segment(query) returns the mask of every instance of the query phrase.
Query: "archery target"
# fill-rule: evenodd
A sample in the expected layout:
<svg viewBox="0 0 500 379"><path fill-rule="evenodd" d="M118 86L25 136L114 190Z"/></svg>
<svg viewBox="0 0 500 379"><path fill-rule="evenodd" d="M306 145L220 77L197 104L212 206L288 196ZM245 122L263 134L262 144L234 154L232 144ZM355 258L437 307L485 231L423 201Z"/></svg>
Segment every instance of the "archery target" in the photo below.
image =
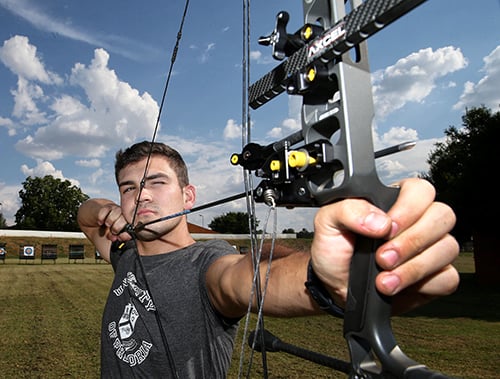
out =
<svg viewBox="0 0 500 379"><path fill-rule="evenodd" d="M23 255L26 256L30 256L28 257L34 256L35 251L33 246L24 246L23 251Z"/></svg>

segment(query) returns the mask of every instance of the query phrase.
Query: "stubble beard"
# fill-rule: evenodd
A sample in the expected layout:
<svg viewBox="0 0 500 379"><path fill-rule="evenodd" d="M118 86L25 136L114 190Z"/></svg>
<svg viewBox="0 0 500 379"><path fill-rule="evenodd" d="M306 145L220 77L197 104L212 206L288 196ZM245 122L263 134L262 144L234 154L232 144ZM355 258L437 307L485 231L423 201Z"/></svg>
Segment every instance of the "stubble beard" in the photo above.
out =
<svg viewBox="0 0 500 379"><path fill-rule="evenodd" d="M138 231L136 234L138 240L146 242L158 240L164 236L169 233L174 229L176 225L175 221L171 220L162 221L155 224L149 225Z"/></svg>

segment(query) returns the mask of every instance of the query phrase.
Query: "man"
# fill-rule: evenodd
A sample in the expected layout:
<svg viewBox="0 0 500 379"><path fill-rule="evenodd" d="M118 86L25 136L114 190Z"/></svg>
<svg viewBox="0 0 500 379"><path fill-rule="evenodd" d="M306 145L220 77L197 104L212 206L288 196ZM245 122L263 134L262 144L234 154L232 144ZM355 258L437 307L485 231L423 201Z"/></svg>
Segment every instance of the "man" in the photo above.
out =
<svg viewBox="0 0 500 379"><path fill-rule="evenodd" d="M195 187L189 183L187 169L180 155L173 149L161 143L140 142L116 154L115 174L120 193L120 206L107 199L91 199L82 204L78 216L80 227L105 260L112 263L115 275L103 316L101 342L102 378L141 377L224 378L230 363L238 321L246 312L251 292L252 264L249 256L237 254L230 245L222 241L195 242L189 233L186 216L180 216L146 226L133 237L127 232L127 225L143 223L191 209L195 202ZM434 202L434 189L427 181L413 179L402 182L398 200L387 214L362 199L349 199L320 208L315 218L315 234L310 252L288 252L273 261L264 307L265 314L277 316L303 316L323 313L305 286L309 264L338 307L345 305L349 265L353 248L353 233L388 240L377 251L377 261L384 270L376 279L377 289L387 295L394 295L394 310L400 312L416 307L435 297L452 293L458 285L458 274L451 264L458 254L458 244L448 233L456 223L454 213L445 204Z"/></svg>

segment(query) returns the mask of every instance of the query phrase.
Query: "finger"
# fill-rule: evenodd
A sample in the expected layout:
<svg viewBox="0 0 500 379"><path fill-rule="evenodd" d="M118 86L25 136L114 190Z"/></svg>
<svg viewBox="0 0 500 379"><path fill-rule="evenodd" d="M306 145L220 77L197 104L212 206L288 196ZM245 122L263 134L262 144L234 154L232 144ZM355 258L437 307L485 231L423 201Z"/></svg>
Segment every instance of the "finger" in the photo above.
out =
<svg viewBox="0 0 500 379"><path fill-rule="evenodd" d="M381 237L389 232L391 228L391 220L386 214L365 200L357 199L346 199L344 201L324 206L317 212L315 219L315 234L311 249L314 269L319 278L328 286L338 291L342 297L345 293L347 279L355 241L355 233L362 233L369 237Z"/></svg>
<svg viewBox="0 0 500 379"><path fill-rule="evenodd" d="M120 223L116 223L110 228L108 228L108 232L106 236L108 240L113 241L113 242L118 240L121 241L127 241L131 239L132 239L132 237L130 233L129 235L128 228L128 224L125 224L125 227L120 228L118 225L120 225Z"/></svg>
<svg viewBox="0 0 500 379"><path fill-rule="evenodd" d="M428 303L437 297L452 294L457 288L460 280L458 272L452 265L448 265L443 269L435 274L404 290L394 296L392 310L393 314L400 314L404 313Z"/></svg>
<svg viewBox="0 0 500 379"><path fill-rule="evenodd" d="M366 200L360 199L346 199L342 201L321 207L316 216L314 224L316 232L321 235L330 236L340 234L348 230L352 232L362 234L369 237L380 237L386 234L390 230L391 224L391 220L387 214Z"/></svg>
<svg viewBox="0 0 500 379"><path fill-rule="evenodd" d="M451 208L444 203L434 202L427 209L420 219L409 228L405 230L395 237L382 245L377 251L377 263L384 269L391 269L411 259L440 240L444 236L451 231L455 224L456 218Z"/></svg>
<svg viewBox="0 0 500 379"><path fill-rule="evenodd" d="M108 228L108 239L113 240L111 241L117 240L117 236L124 233L127 226L127 222L122 213L122 210L120 206L114 204L102 208L100 213L100 217L104 217L103 221L103 225Z"/></svg>
<svg viewBox="0 0 500 379"><path fill-rule="evenodd" d="M427 181L422 179L412 178L401 181L398 185L400 185L400 192L396 201L388 212L395 225L391 234L390 237L393 237L417 221L420 217L432 203L435 197L435 188Z"/></svg>
<svg viewBox="0 0 500 379"><path fill-rule="evenodd" d="M109 229L111 234L115 236L129 235L128 234L128 227L129 225L122 215L119 215L121 216L117 219L115 221L110 227Z"/></svg>
<svg viewBox="0 0 500 379"><path fill-rule="evenodd" d="M376 279L377 288L383 293L387 295L393 295L400 292L404 289L419 283L427 277L432 277L446 268L457 258L459 249L457 241L452 236L448 234L427 249L410 260L403 263L390 271L384 271L379 274ZM440 288L438 284L444 284L437 281L429 281L428 285L422 288L428 295L444 295L448 293L450 289L454 287L456 283L452 282L448 283L449 287L445 284L445 288Z"/></svg>
<svg viewBox="0 0 500 379"><path fill-rule="evenodd" d="M121 208L117 206L114 206L110 211L107 216L104 224L110 228L113 228L115 233L117 233L120 229L117 228L119 227L114 225L123 217Z"/></svg>
<svg viewBox="0 0 500 379"><path fill-rule="evenodd" d="M118 235L118 240L122 241L123 242L131 240L133 238L131 234L127 231L128 232L123 232Z"/></svg>
<svg viewBox="0 0 500 379"><path fill-rule="evenodd" d="M134 229L132 225L128 223L126 223L124 227L120 229L120 230L118 233L119 239L122 241L127 241L133 238L134 233Z"/></svg>
<svg viewBox="0 0 500 379"><path fill-rule="evenodd" d="M106 227L108 227L108 225L106 225L106 221L109 215L112 210L113 209L108 206L104 206L98 211L97 216L97 221L98 225Z"/></svg>

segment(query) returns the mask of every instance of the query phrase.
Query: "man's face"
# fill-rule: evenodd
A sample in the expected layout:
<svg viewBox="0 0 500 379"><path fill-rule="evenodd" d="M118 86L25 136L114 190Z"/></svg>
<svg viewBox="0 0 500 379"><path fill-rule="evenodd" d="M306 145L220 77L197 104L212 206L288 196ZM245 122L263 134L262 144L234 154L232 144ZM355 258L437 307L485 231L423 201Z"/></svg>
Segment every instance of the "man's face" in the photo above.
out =
<svg viewBox="0 0 500 379"><path fill-rule="evenodd" d="M159 156L152 156L149 163L149 167L145 177L145 186L140 189L145 170L146 159L123 168L118 175L118 179L122 212L129 223L144 223L192 208L194 201L194 189L191 185L181 188L176 175L166 158ZM152 240L173 230L182 221L183 217L176 217L172 219L149 225L137 234L138 238L144 240Z"/></svg>

